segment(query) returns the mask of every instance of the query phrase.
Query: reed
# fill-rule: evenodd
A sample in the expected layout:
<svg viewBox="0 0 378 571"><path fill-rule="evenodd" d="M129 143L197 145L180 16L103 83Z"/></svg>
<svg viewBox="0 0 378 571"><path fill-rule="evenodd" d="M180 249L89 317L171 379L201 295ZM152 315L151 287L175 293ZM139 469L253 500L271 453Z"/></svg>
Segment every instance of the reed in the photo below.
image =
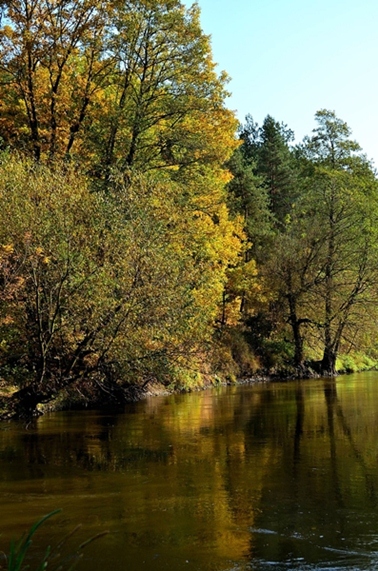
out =
<svg viewBox="0 0 378 571"><path fill-rule="evenodd" d="M33 557L31 553L34 537L38 529L48 520L55 515L62 511L57 509L44 516L33 524L27 533L24 533L19 540L11 542L8 556L4 554L6 564L4 568L0 563L0 570L13 571L43 571L48 568L51 571L70 571L75 568L77 564L83 556L83 549L93 541L107 534L109 531L104 531L92 537L80 544L73 550L67 550L67 541L80 529L81 525L77 525L74 529L63 537L54 547L48 546L41 557L36 562L32 562ZM27 564L25 562L27 556L29 560Z"/></svg>

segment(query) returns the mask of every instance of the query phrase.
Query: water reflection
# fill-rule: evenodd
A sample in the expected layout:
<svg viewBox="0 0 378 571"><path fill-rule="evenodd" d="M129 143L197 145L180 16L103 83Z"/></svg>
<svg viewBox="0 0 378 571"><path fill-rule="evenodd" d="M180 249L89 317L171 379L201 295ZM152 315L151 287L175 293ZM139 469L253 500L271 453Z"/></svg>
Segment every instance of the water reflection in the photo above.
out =
<svg viewBox="0 0 378 571"><path fill-rule="evenodd" d="M116 571L144 569L158 571L165 569L227 570L300 569L369 569L377 559L378 543L377 484L378 374L371 374L314 381L230 388L189 395L156 398L129 406L124 414L60 413L38 419L28 430L17 424L0 424L0 492L2 504L1 540L5 542L39 516L57 507L64 508L63 516L40 534L52 541L78 523L83 522L83 538L107 528L112 532L105 540L90 547L80 569L94 571L112 568Z"/></svg>

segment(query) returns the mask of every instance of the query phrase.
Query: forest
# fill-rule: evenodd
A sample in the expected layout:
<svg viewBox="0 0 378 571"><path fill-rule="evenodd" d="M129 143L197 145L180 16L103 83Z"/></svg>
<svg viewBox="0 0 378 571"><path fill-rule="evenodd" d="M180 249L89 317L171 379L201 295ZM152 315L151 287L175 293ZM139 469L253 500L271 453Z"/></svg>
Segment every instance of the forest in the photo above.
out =
<svg viewBox="0 0 378 571"><path fill-rule="evenodd" d="M58 407L116 405L137 398L156 384L169 390L186 390L258 375L307 376L374 367L378 358L377 329L378 274L378 183L375 169L354 140L348 125L331 110L322 109L315 113L316 129L298 145L289 126L268 115L260 126L249 115L241 125L226 105L228 74L216 72L209 38L201 30L199 6L186 7L177 0L1 0L0 45L0 411L1 418L29 417L52 405Z"/></svg>

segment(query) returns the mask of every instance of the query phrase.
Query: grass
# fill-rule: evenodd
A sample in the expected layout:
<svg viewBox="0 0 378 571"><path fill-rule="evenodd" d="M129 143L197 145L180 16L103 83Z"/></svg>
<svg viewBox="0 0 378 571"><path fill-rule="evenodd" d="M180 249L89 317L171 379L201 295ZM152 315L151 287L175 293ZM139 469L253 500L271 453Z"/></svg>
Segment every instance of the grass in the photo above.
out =
<svg viewBox="0 0 378 571"><path fill-rule="evenodd" d="M47 567L52 571L71 571L77 564L83 555L83 549L90 543L108 533L107 531L102 532L94 536L82 543L73 551L66 553L61 553L61 549L65 547L68 541L81 526L77 526L60 540L57 545L52 548L49 545L45 550L41 558L32 566L30 561L25 565L25 561L28 556L30 557L30 553L34 537L38 529L49 519L62 511L58 509L51 512L43 517L33 524L27 533L24 533L18 541L12 541L10 545L9 555L3 554L6 564L5 568L0 564L0 568L9 571L44 571Z"/></svg>

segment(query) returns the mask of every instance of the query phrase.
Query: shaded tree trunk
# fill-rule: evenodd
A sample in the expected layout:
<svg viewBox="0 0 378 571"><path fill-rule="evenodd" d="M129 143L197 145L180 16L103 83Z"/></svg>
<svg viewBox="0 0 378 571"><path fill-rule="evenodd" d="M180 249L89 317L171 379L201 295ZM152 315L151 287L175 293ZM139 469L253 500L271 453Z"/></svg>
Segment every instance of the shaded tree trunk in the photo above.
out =
<svg viewBox="0 0 378 571"><path fill-rule="evenodd" d="M292 284L292 278L290 270L288 273L288 280L287 278L289 292L287 296L288 303L289 307L289 322L291 326L293 334L294 342L294 364L296 368L301 369L303 366L303 338L301 332L301 326L302 320L299 319L297 313L297 297L293 291Z"/></svg>
<svg viewBox="0 0 378 571"><path fill-rule="evenodd" d="M321 370L322 374L329 376L336 376L336 363L337 353L331 346L326 346L324 352L323 357L321 363Z"/></svg>

